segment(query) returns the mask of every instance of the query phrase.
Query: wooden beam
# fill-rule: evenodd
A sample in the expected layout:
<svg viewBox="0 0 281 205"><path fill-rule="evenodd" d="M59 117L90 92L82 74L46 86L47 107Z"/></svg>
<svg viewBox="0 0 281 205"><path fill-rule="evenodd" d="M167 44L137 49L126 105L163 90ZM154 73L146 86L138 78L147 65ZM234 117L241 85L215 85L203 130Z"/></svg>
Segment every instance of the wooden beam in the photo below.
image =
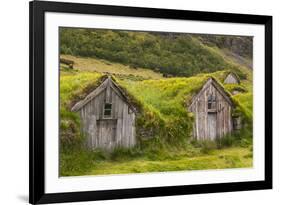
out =
<svg viewBox="0 0 281 205"><path fill-rule="evenodd" d="M71 111L74 111L75 112L79 110L85 105L99 94L105 89L107 85L108 79L106 79L103 83L88 95L82 100L77 103L72 107Z"/></svg>

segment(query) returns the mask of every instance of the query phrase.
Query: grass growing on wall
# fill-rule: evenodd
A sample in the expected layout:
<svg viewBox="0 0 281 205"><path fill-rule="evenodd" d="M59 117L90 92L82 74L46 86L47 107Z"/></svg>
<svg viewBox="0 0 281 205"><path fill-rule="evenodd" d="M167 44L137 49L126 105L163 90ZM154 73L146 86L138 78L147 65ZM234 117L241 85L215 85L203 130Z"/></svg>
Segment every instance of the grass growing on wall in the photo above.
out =
<svg viewBox="0 0 281 205"><path fill-rule="evenodd" d="M80 119L78 113L71 112L71 107L79 100L83 99L87 90L94 88L100 80L102 75L98 73L83 72L79 73L76 71L71 71L67 72L63 71L60 74L60 142L62 149L64 145L68 146L72 146L75 144L80 144L82 140L82 135L80 132Z"/></svg>

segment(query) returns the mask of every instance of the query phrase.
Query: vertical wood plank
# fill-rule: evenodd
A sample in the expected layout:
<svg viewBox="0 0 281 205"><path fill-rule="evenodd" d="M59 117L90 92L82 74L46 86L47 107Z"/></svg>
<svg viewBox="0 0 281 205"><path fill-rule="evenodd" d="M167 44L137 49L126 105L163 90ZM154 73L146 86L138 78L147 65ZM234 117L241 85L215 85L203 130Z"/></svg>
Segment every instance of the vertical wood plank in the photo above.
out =
<svg viewBox="0 0 281 205"><path fill-rule="evenodd" d="M108 86L83 107L80 111L81 120L82 126L82 132L87 135L87 145L93 149L99 147L108 150L113 150L117 146L131 147L136 144L135 127L135 113L129 113L127 103L117 95L115 90ZM112 119L103 119L103 111L105 102L112 103Z"/></svg>
<svg viewBox="0 0 281 205"><path fill-rule="evenodd" d="M111 90L110 85L110 81L108 81L107 83L106 90L105 88L106 92L105 96L107 97L105 97L106 101L105 99L106 103L110 103L110 94Z"/></svg>
<svg viewBox="0 0 281 205"><path fill-rule="evenodd" d="M193 127L193 136L198 139L207 139L214 138L213 134L214 132L214 126L216 130L216 137L221 137L228 133L232 132L233 129L231 111L232 113L232 108L228 102L218 89L211 83L203 86L203 92L197 98L190 109L195 115ZM216 98L216 105L212 109L211 113L216 113L216 118L212 120L208 120L208 115L209 111L208 106L208 95L213 94ZM210 125L211 122L213 125Z"/></svg>

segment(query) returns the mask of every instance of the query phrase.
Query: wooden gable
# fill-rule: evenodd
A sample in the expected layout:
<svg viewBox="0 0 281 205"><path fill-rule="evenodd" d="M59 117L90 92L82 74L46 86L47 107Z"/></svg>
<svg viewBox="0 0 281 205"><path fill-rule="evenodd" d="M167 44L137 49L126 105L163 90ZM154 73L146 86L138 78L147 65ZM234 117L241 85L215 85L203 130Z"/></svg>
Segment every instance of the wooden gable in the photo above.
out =
<svg viewBox="0 0 281 205"><path fill-rule="evenodd" d="M100 85L89 94L82 100L77 103L72 107L71 111L75 112L78 111L88 103L105 90L106 94L106 103L108 100L108 92L110 87L127 105L131 108L133 112L135 112L137 111L135 107L131 104L129 99L125 93L122 88L121 88L114 82L110 76L108 76Z"/></svg>
<svg viewBox="0 0 281 205"><path fill-rule="evenodd" d="M234 104L231 99L230 96L218 82L213 78L209 78L198 93L194 96L189 107L188 108L189 112L194 113L193 134L192 132L193 137L199 140L214 140L218 138L222 137L229 133L233 130L232 119L232 111Z"/></svg>
<svg viewBox="0 0 281 205"><path fill-rule="evenodd" d="M107 77L101 82L99 86L90 93L82 100L73 106L72 111L79 112L81 121L81 127L82 131L86 137L86 144L88 148L93 149L99 148L111 151L118 147L133 147L136 143L135 123L136 113L136 109L131 103L124 90L119 86L114 81L111 77Z"/></svg>
<svg viewBox="0 0 281 205"><path fill-rule="evenodd" d="M226 77L224 81L225 84L239 84L240 82L239 78L235 73L231 72L226 76Z"/></svg>
<svg viewBox="0 0 281 205"><path fill-rule="evenodd" d="M196 101L205 91L210 85L214 86L218 92L222 95L226 102L232 107L234 107L234 104L232 100L229 95L224 89L215 79L211 77L207 81L203 86L199 92L193 97L189 106L189 111L190 109Z"/></svg>

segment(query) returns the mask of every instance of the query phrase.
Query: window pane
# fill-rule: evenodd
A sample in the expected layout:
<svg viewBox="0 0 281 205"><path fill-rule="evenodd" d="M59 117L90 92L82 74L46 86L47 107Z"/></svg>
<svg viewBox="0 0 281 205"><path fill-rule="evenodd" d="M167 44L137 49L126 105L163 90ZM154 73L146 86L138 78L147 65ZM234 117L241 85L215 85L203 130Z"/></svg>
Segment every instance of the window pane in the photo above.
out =
<svg viewBox="0 0 281 205"><path fill-rule="evenodd" d="M113 104L107 103L106 103L104 107L104 109L111 109L112 105Z"/></svg>
<svg viewBox="0 0 281 205"><path fill-rule="evenodd" d="M111 116L111 110L104 110L104 116Z"/></svg>
<svg viewBox="0 0 281 205"><path fill-rule="evenodd" d="M105 103L104 108L104 116L109 117L111 116L112 104L108 103Z"/></svg>

